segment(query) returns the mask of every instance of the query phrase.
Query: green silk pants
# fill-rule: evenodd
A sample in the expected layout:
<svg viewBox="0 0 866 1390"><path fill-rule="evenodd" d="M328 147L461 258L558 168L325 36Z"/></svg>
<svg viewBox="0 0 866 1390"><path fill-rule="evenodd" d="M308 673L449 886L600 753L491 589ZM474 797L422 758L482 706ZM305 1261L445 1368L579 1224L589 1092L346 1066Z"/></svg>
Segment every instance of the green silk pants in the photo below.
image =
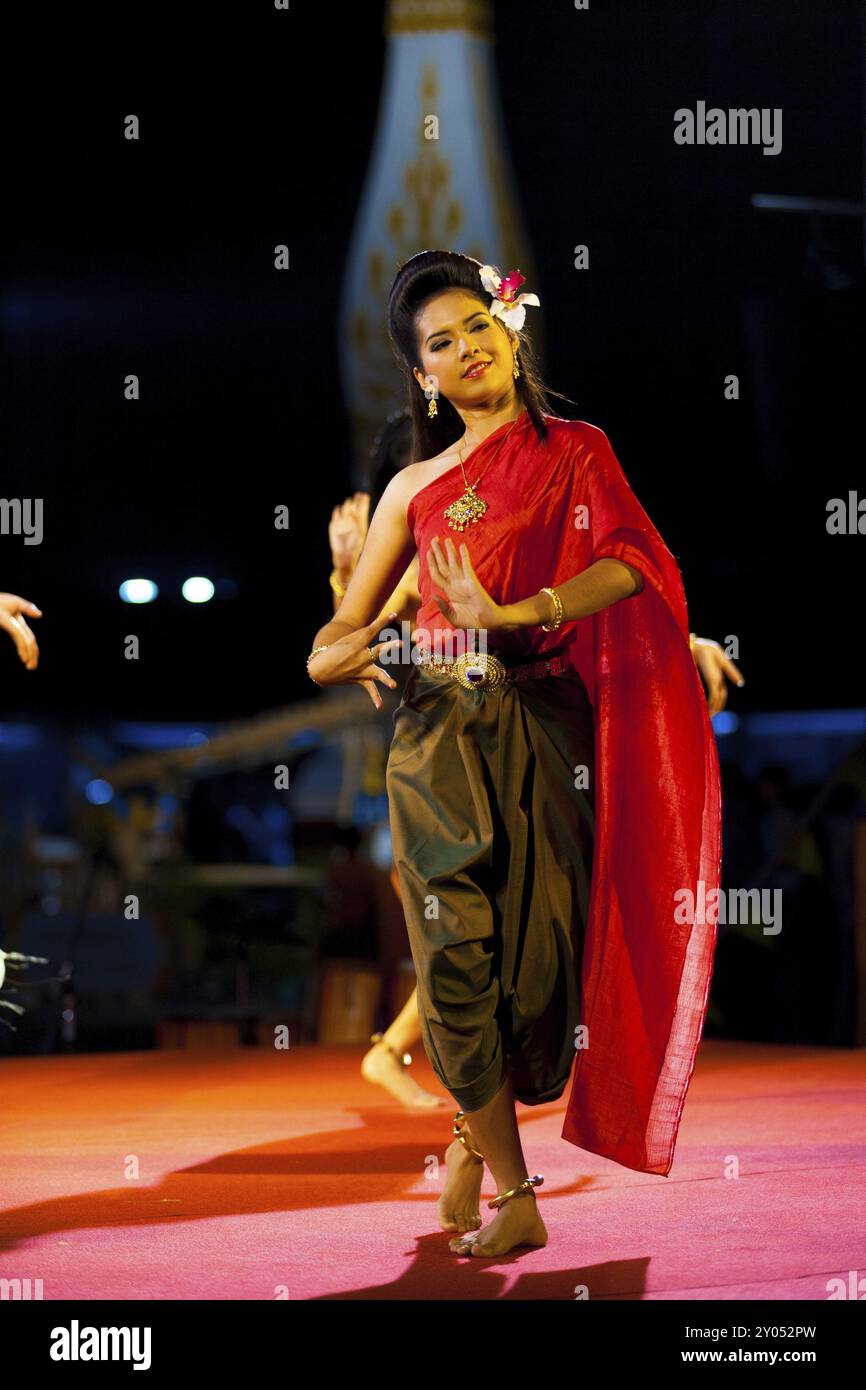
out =
<svg viewBox="0 0 866 1390"><path fill-rule="evenodd" d="M410 674L393 720L395 728L386 773L393 851L416 974L423 1045L437 1077L465 1113L480 1109L496 1096L509 1070L515 1097L528 1106L555 1100L566 1087L575 1053L575 1030L580 1020L580 975L591 880L594 825L594 729L591 702L576 670L507 682L496 689L466 689L457 681L417 666Z"/></svg>

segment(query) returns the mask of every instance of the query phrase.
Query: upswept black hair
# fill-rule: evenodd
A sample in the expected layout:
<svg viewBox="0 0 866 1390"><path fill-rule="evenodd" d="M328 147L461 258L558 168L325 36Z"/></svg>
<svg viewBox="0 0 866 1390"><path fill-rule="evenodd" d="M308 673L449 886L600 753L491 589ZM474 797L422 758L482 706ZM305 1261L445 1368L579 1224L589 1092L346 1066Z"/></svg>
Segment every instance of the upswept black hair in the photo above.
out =
<svg viewBox="0 0 866 1390"><path fill-rule="evenodd" d="M412 460L417 461L436 456L462 436L465 429L460 415L450 402L440 394L437 398L438 414L431 420L428 415L428 401L412 372L414 366L423 373L418 344L416 316L428 299L448 289L460 288L476 296L488 313L494 297L485 288L480 279L481 263L470 256L448 250L427 250L412 257L401 266L391 287L388 303L388 333L391 344L407 382L407 402L412 425ZM528 412L539 439L546 440L548 431L542 415L555 415L546 397L556 396L563 400L571 399L545 386L540 377L530 336L524 326L519 335L518 363L521 375L515 380L515 388L522 405Z"/></svg>

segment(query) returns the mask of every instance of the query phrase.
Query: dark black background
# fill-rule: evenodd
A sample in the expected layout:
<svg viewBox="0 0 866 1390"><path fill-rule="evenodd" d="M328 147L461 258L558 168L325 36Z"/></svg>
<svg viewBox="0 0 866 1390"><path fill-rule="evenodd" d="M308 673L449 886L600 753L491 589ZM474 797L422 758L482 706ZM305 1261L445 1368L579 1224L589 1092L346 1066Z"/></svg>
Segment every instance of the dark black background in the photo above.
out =
<svg viewBox="0 0 866 1390"><path fill-rule="evenodd" d="M316 695L303 667L315 631L330 615L326 526L332 507L357 485L337 366L339 289L378 112L384 49L381 3L336 7L297 1L285 15L266 4L74 13L62 29L47 12L6 56L11 70L4 117L2 496L43 496L46 538L37 548L0 536L0 585L40 604L42 661L34 674L3 653L4 710L222 719ZM581 14L563 3L496 3L496 59L511 156L539 277L547 344L546 380L578 402L574 413L607 431L631 484L682 565L693 628L715 637L737 633L746 685L738 710L861 704L854 664L865 538L826 536L826 501L863 483L863 224L852 217L814 227L806 217L754 211L749 195L767 191L859 200L863 195L862 51L855 0L595 3ZM673 142L673 111L705 99L708 105L783 107L783 152L770 158L756 146L680 147ZM178 582L194 572L237 581L237 599L192 608L177 595ZM117 601L117 583L139 573L157 578L164 592L156 605L134 611ZM142 401L125 403L121 384L128 371L141 376ZM140 142L123 140L122 119L134 111L143 122ZM141 635L142 660L123 660L122 636ZM591 271L572 271L574 244L590 245ZM273 270L273 246L290 245L291 271ZM723 400L723 377L740 375L741 401ZM273 507L291 507L291 531L273 530Z"/></svg>

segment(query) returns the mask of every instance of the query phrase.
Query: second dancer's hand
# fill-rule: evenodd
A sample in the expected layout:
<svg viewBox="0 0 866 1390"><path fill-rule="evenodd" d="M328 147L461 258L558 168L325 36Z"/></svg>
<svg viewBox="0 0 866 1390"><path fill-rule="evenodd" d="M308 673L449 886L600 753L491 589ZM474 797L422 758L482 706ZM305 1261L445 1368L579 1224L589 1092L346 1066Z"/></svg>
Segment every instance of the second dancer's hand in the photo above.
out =
<svg viewBox="0 0 866 1390"><path fill-rule="evenodd" d="M461 542L459 555L452 539L446 538L444 546L434 536L427 553L428 571L434 584L447 595L445 600L436 595L435 600L440 610L453 628L495 631L504 627L504 609L492 599L483 587L475 574L467 546Z"/></svg>
<svg viewBox="0 0 866 1390"><path fill-rule="evenodd" d="M25 619L25 615L37 618L42 617L42 612L35 604L13 593L1 592L0 597L0 629L8 632L14 642L20 658L29 671L37 668L39 657L39 648L34 634Z"/></svg>
<svg viewBox="0 0 866 1390"><path fill-rule="evenodd" d="M370 495L363 492L358 492L333 509L329 525L329 541L333 565L339 576L347 583L355 567L367 533Z"/></svg>
<svg viewBox="0 0 866 1390"><path fill-rule="evenodd" d="M745 682L739 669L723 650L718 642L705 638L697 637L694 644L693 657L706 688L708 708L710 716L720 712L727 703L726 675L739 686L743 686Z"/></svg>
<svg viewBox="0 0 866 1390"><path fill-rule="evenodd" d="M379 617L371 623L331 642L311 659L308 666L309 675L322 686L357 683L364 687L377 709L382 709L382 700L375 682L396 688L397 682L384 670L374 663L384 652L390 654L402 644L401 638L371 644L372 638L386 623ZM389 621L398 617L395 612L386 616Z"/></svg>

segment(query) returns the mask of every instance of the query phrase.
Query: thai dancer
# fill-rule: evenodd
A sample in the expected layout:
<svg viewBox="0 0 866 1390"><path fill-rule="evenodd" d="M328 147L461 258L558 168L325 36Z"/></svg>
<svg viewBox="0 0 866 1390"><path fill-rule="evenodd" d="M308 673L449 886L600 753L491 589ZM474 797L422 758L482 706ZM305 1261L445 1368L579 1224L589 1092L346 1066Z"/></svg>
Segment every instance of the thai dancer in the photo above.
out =
<svg viewBox="0 0 866 1390"><path fill-rule="evenodd" d="M396 712L387 772L392 842L417 979L422 1040L436 1075L459 1107L439 1216L454 1252L496 1257L519 1245L545 1245L548 1235L535 1197L542 1175L529 1176L515 1116L515 1099L530 1106L559 1098L574 1071L562 1137L638 1171L668 1174L704 1021L717 930L703 908L719 891L721 806L717 756L677 564L632 491L603 431L551 414L524 329L525 307L539 298L518 292L522 278L446 250L413 256L399 271L389 296L389 332L411 390L414 461L386 487L337 615L316 634L307 667L320 685L359 682L381 708L378 685L397 686L385 667L401 647L400 638L374 640L385 625L381 607L418 551L420 603L412 649L413 666ZM483 1161L496 1181L495 1217L482 1232L478 1208ZM656 424L651 443L660 454L663 442Z"/></svg>

